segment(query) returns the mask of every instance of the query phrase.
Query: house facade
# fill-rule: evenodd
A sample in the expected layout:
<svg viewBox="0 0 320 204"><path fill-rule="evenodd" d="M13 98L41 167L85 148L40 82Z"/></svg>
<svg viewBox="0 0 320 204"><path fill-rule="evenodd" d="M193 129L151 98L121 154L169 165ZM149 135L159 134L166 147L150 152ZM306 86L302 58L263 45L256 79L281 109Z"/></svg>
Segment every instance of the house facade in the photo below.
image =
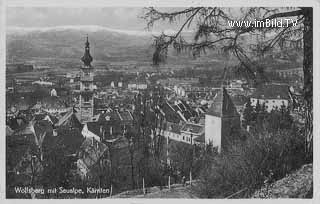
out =
<svg viewBox="0 0 320 204"><path fill-rule="evenodd" d="M288 107L290 104L289 87L286 85L264 85L266 86L259 87L250 97L250 101L252 106L256 107L257 103L261 104L260 105L264 104L266 108L267 111L270 112L275 109L279 109L283 106Z"/></svg>

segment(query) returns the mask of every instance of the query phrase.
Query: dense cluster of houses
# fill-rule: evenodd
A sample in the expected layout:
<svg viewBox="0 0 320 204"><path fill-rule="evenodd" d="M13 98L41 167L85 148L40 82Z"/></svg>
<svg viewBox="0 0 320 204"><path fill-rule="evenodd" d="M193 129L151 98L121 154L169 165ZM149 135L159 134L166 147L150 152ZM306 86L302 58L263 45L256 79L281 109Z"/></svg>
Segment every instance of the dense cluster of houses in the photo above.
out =
<svg viewBox="0 0 320 204"><path fill-rule="evenodd" d="M144 92L150 95L154 94L153 86L147 79L131 80L124 89L122 81L112 81L109 87L105 88L94 85L93 68L91 64L92 58L89 52L89 43L87 39L85 54L83 58L84 65L81 69L81 74L70 74L66 77L72 85L77 80L80 84L79 90L61 94L59 90L52 88L47 89L47 95L39 99L25 97L18 95L7 99L6 122L7 154L7 164L8 172L21 180L44 169L42 161L48 160L52 152L58 147L64 149L64 155L72 160L72 170L83 179L90 177L91 172L99 162L107 162L109 151L108 144L125 137L125 131L136 126L135 120L133 99L137 93ZM175 141L193 145L199 145L212 144L220 153L229 140L242 134L241 123L243 109L249 97L251 105L264 104L268 111L290 105L289 87L285 85L276 85L272 84L248 90L245 95L239 95L244 88L244 81L233 81L229 87L225 88L202 87L195 85L200 81L195 78L191 78L189 83L187 79L160 79L156 85L164 88L164 99L161 104L153 107L150 111L162 119L150 136L156 134ZM40 80L33 83L43 87L48 85L46 81ZM189 100L190 93L195 94L197 100ZM70 96L69 93L78 94Z"/></svg>

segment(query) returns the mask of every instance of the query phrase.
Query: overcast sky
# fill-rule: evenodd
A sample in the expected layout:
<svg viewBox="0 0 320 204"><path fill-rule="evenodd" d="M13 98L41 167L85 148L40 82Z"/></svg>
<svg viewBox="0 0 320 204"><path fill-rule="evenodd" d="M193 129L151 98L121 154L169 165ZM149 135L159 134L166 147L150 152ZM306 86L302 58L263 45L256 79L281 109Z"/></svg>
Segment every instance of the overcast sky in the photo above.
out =
<svg viewBox="0 0 320 204"><path fill-rule="evenodd" d="M141 31L146 29L146 22L141 17L144 11L142 7L121 7L89 8L76 8L42 7L9 7L7 10L7 26L12 27L47 27L71 25L94 25L103 26L116 29L133 30L139 30ZM161 23L161 25L157 25L155 26L158 31L169 29L175 29L177 25L171 25L167 23ZM172 8L163 8L161 9L172 10Z"/></svg>

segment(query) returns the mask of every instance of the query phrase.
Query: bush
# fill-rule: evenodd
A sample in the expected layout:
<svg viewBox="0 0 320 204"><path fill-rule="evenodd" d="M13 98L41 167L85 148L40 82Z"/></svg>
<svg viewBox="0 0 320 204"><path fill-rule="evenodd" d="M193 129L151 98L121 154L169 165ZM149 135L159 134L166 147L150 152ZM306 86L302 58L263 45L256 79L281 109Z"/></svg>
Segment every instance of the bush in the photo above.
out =
<svg viewBox="0 0 320 204"><path fill-rule="evenodd" d="M232 197L249 197L253 191L260 188L264 183L273 181L283 177L289 172L298 168L305 163L304 142L304 136L296 129L290 130L283 130L276 132L265 132L252 135L248 135L246 141L231 146L221 154L215 157L207 167L202 170L200 177L200 184L198 188L199 195L202 197L211 198L225 198L239 191L242 192Z"/></svg>

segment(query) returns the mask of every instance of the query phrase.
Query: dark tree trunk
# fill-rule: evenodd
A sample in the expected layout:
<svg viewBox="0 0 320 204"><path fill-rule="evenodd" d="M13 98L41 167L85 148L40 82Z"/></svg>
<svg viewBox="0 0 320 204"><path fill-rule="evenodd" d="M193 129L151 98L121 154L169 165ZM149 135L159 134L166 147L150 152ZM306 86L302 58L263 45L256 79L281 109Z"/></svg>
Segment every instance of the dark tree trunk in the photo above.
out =
<svg viewBox="0 0 320 204"><path fill-rule="evenodd" d="M307 157L308 160L312 160L313 144L313 8L303 8L304 18L304 34L303 38L304 54L303 64L304 78L304 95L305 117L305 135L306 133L305 145Z"/></svg>
<svg viewBox="0 0 320 204"><path fill-rule="evenodd" d="M132 188L133 190L135 188L134 181L134 172L133 159L133 155L134 153L131 149L130 153L130 157L131 169L131 174Z"/></svg>

